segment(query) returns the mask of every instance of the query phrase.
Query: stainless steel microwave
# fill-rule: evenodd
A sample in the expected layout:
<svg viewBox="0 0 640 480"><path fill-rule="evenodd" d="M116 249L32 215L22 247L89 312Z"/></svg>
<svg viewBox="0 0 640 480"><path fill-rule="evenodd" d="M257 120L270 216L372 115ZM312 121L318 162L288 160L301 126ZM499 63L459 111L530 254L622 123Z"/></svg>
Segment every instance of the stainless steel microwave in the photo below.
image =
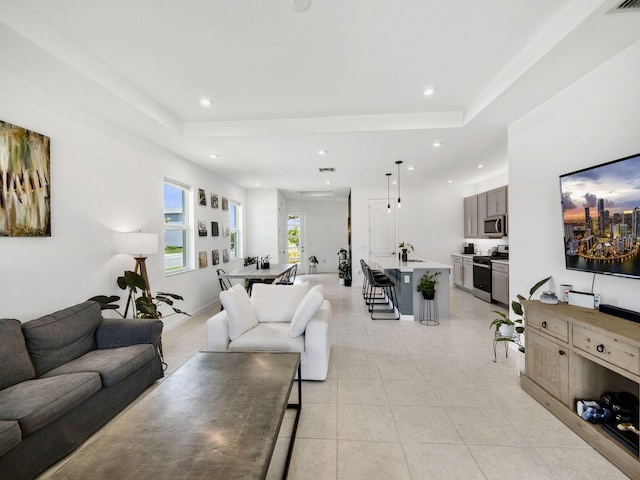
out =
<svg viewBox="0 0 640 480"><path fill-rule="evenodd" d="M484 218L483 226L484 236L495 237L502 237L507 235L507 220L505 215L498 215Z"/></svg>

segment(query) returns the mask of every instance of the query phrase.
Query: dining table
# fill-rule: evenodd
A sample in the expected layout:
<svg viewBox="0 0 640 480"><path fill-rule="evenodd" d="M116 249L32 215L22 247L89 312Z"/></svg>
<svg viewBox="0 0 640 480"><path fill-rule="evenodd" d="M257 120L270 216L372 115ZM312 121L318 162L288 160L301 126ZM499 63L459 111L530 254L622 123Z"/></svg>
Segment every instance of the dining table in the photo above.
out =
<svg viewBox="0 0 640 480"><path fill-rule="evenodd" d="M271 283L283 275L297 264L272 264L267 268L258 269L256 264L249 265L233 270L221 275L229 279L238 279L242 278L252 282L258 282Z"/></svg>

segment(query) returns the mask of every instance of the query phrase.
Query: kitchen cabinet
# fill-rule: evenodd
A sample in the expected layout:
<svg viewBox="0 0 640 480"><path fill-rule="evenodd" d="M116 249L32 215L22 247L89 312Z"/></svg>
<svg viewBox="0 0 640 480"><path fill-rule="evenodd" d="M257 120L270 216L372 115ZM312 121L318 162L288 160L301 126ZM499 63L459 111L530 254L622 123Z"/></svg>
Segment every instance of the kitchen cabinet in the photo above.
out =
<svg viewBox="0 0 640 480"><path fill-rule="evenodd" d="M499 188L468 197L464 197L464 238L487 238L484 232L484 221L486 217L498 215L507 215L507 200L507 185Z"/></svg>
<svg viewBox="0 0 640 480"><path fill-rule="evenodd" d="M487 192L486 193L486 216L507 215L508 211L508 203L507 199L508 189L507 185Z"/></svg>
<svg viewBox="0 0 640 480"><path fill-rule="evenodd" d="M509 268L508 264L494 261L492 264L492 299L497 302L508 305L509 299Z"/></svg>
<svg viewBox="0 0 640 480"><path fill-rule="evenodd" d="M453 281L454 285L470 292L473 291L473 265L471 256L456 255L452 255L453 273Z"/></svg>
<svg viewBox="0 0 640 480"><path fill-rule="evenodd" d="M478 204L477 195L472 196L464 198L464 234L465 238L474 238L478 237Z"/></svg>
<svg viewBox="0 0 640 480"><path fill-rule="evenodd" d="M629 391L638 397L640 389L640 324L622 319L593 310L560 303L556 305L544 304L538 301L524 301L526 321L525 342L526 346L525 365L525 374L521 376L521 387L547 409L631 478L640 478L640 461L639 454L630 450L603 429L602 425L594 425L577 416L575 403L577 399L598 400L605 391Z"/></svg>

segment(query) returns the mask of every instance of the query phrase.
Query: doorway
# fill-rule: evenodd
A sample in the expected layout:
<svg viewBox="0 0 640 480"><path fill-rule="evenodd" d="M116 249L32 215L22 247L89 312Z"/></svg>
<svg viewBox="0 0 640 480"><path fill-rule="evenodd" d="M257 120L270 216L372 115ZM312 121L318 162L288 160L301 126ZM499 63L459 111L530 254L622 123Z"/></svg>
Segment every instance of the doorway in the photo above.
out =
<svg viewBox="0 0 640 480"><path fill-rule="evenodd" d="M306 274L306 257L304 253L304 217L302 213L296 212L287 212L287 262L290 264L298 263L298 273Z"/></svg>
<svg viewBox="0 0 640 480"><path fill-rule="evenodd" d="M370 215L369 222L369 257L385 257L394 257L397 251L396 246L396 217L397 213L394 205L388 210L389 199L370 199L369 206L369 211Z"/></svg>

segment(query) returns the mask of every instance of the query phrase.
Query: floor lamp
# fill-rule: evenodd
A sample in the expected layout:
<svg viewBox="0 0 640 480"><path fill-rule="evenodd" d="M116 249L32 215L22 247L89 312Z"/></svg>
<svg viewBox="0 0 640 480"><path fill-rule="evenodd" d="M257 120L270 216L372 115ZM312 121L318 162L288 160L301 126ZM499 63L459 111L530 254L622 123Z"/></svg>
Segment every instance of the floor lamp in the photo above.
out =
<svg viewBox="0 0 640 480"><path fill-rule="evenodd" d="M119 233L116 239L116 252L119 253L134 255L136 263L134 272L140 274L144 280L146 285L146 289L143 294L151 301L152 297L146 266L146 255L154 254L158 254L158 234L150 233L135 232L133 233ZM132 298L131 291L125 309L124 317L126 317Z"/></svg>

